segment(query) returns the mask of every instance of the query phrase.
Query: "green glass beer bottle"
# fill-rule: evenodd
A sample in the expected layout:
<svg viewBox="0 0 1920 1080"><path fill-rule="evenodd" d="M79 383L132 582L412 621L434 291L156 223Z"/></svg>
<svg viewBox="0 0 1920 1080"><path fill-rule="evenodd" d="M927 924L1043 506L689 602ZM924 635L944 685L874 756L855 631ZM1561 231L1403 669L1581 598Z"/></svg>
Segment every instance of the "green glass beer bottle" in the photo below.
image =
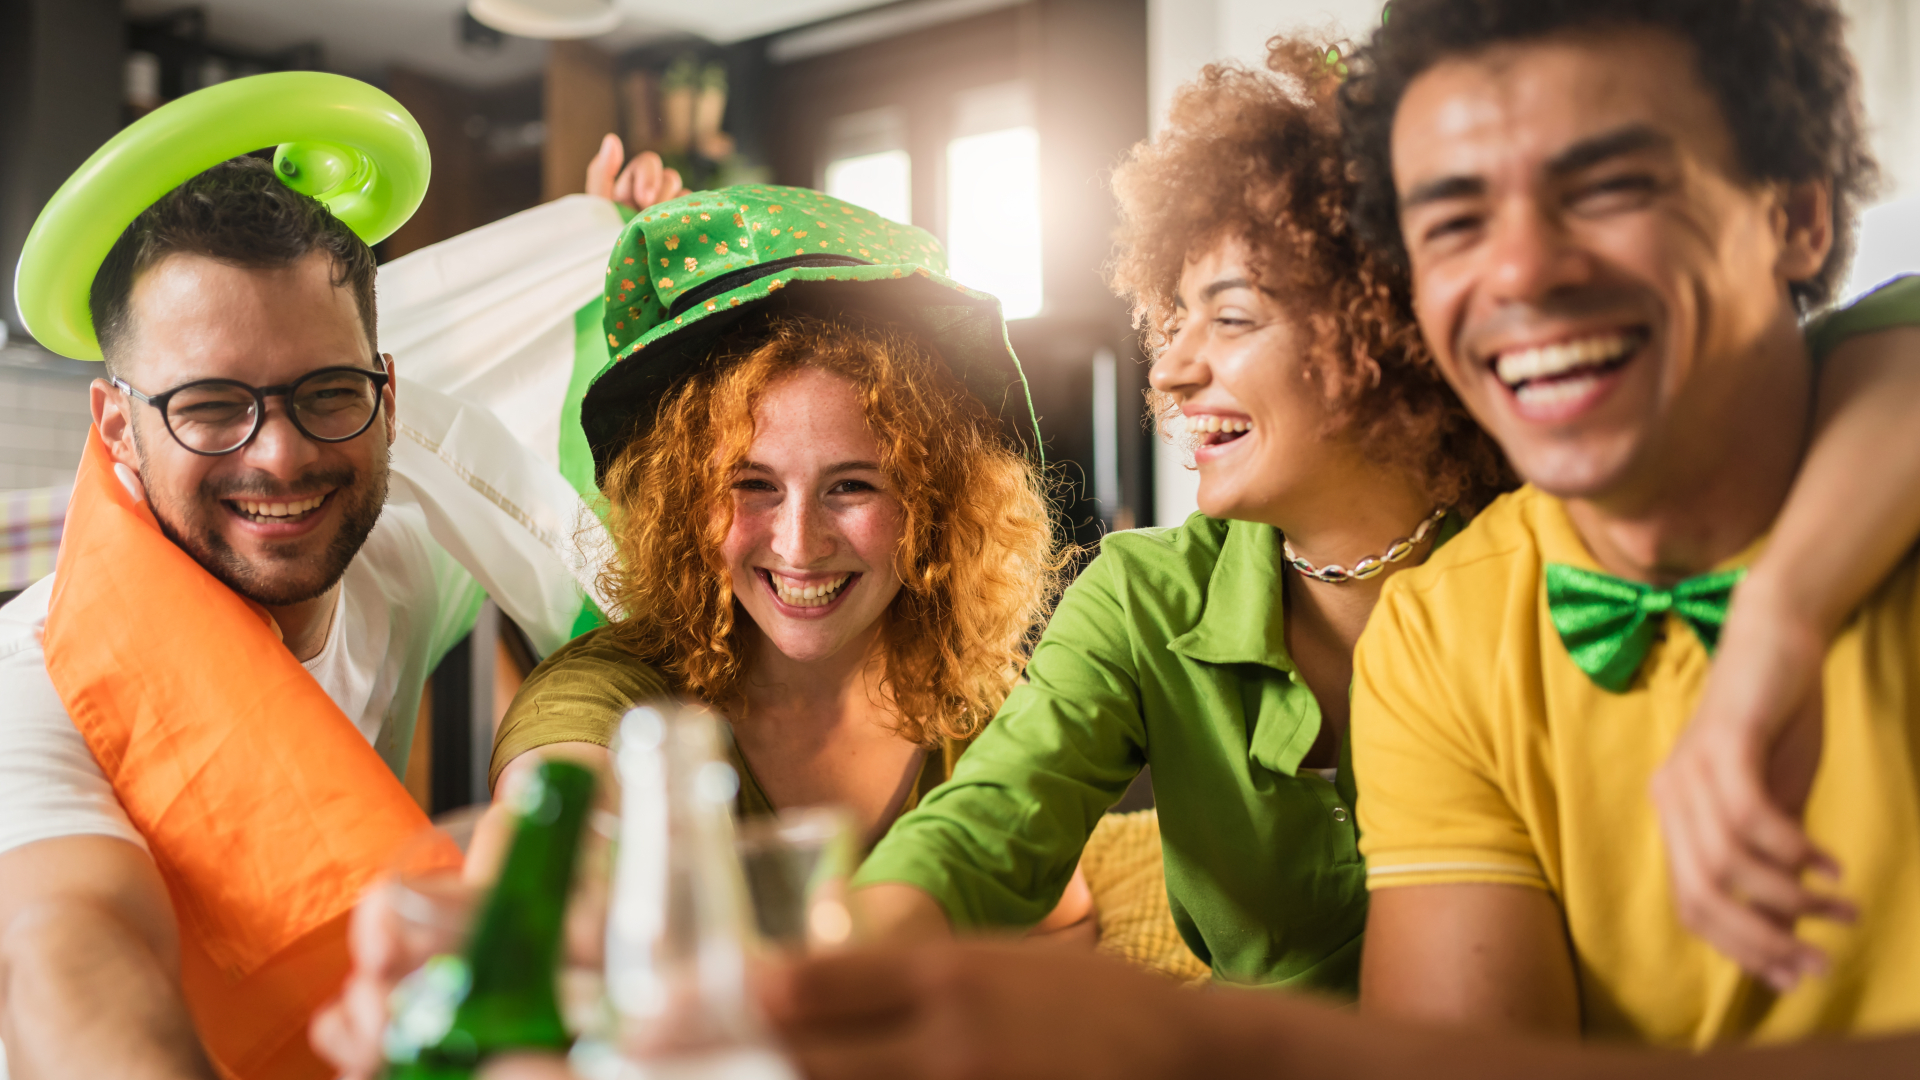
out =
<svg viewBox="0 0 1920 1080"><path fill-rule="evenodd" d="M541 763L524 786L509 796L515 813L515 833L497 881L479 909L463 956L437 955L398 988L385 1043L388 1080L466 1080L488 1056L509 1050L534 1049L564 1051L571 1042L557 1000L556 977L576 860L595 785L593 773L574 763L551 761Z"/></svg>

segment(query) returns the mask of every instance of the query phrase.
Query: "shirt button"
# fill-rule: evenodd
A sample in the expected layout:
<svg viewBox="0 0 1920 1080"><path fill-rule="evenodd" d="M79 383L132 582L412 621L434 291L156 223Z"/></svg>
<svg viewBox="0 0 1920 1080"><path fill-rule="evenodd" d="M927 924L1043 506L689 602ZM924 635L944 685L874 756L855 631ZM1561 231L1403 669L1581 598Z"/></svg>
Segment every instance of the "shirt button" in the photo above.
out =
<svg viewBox="0 0 1920 1080"><path fill-rule="evenodd" d="M1335 821L1340 822L1345 822L1348 818L1348 812L1345 807L1336 807L1332 810L1332 815Z"/></svg>

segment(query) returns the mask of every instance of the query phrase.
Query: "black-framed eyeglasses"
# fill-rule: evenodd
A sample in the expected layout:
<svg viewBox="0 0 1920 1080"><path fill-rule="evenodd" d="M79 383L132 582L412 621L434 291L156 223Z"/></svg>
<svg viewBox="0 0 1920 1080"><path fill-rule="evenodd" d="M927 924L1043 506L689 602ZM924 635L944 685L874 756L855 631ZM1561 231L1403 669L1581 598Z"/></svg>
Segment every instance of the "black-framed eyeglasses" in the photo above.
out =
<svg viewBox="0 0 1920 1080"><path fill-rule="evenodd" d="M121 378L112 378L112 385L160 411L171 435L186 450L209 457L236 452L254 439L263 423L268 397L284 397L289 418L297 430L316 442L337 443L351 440L368 430L377 415L382 391L391 380L388 372L352 366L337 366L315 370L290 383L258 388L232 379L200 379L154 395L143 394Z"/></svg>

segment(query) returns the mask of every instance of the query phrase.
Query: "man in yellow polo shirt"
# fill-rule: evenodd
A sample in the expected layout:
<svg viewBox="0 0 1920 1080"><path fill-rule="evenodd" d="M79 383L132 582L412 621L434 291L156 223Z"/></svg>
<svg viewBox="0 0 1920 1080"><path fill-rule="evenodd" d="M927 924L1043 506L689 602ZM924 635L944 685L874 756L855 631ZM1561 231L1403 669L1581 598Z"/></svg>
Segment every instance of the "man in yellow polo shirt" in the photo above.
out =
<svg viewBox="0 0 1920 1080"><path fill-rule="evenodd" d="M1853 205L1870 173L1839 16L1828 0L1479 0L1400 0L1345 89L1369 219L1407 254L1418 317L1441 369L1530 485L1496 503L1425 565L1390 581L1356 654L1353 753L1372 902L1362 977L1362 1008L1383 1014L1690 1046L1920 1027L1920 571L1909 557L1832 645L1825 664L1825 746L1805 809L1808 833L1844 866L1843 899L1753 892L1752 904L1800 927L1826 961L1750 978L1681 926L1648 785L1700 697L1729 592L1770 531L1811 432L1811 361L1797 329L1801 314L1830 300L1845 267Z"/></svg>

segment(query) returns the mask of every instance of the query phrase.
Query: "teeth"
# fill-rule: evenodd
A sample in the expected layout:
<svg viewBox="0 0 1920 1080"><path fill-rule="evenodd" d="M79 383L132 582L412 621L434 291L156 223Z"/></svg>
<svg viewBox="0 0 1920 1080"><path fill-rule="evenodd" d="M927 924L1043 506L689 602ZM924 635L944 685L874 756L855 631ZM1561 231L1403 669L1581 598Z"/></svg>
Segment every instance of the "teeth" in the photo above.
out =
<svg viewBox="0 0 1920 1080"><path fill-rule="evenodd" d="M1253 429L1252 420L1229 418L1208 414L1185 416L1187 431L1195 434L1230 433L1243 433Z"/></svg>
<svg viewBox="0 0 1920 1080"><path fill-rule="evenodd" d="M830 603L852 575L844 574L832 581L801 585L789 585L781 575L769 572L769 576L780 599L790 605L800 607L820 607Z"/></svg>
<svg viewBox="0 0 1920 1080"><path fill-rule="evenodd" d="M1496 374L1501 381L1512 387L1531 380L1555 377L1574 370L1613 361L1632 351L1638 340L1634 337L1622 334L1609 334L1501 354L1496 361Z"/></svg>
<svg viewBox="0 0 1920 1080"><path fill-rule="evenodd" d="M1560 404L1577 398L1589 392L1599 382L1596 375L1577 375L1572 377L1547 381L1530 382L1515 390L1516 399L1521 405L1531 407L1546 407Z"/></svg>
<svg viewBox="0 0 1920 1080"><path fill-rule="evenodd" d="M298 516L318 507L324 501L325 495L290 503L267 503L242 500L232 500L234 505L250 516L274 518Z"/></svg>

